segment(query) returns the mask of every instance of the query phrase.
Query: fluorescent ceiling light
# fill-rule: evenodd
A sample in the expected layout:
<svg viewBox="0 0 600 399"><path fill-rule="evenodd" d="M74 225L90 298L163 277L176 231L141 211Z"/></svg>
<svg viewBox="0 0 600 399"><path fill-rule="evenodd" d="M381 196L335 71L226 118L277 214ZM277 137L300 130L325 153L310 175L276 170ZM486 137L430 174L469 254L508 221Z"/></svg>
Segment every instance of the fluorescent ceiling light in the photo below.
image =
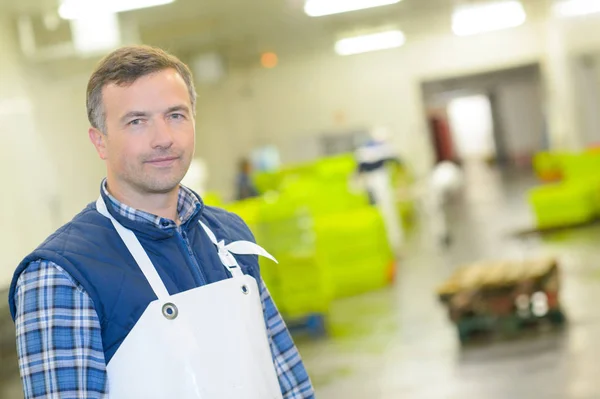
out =
<svg viewBox="0 0 600 399"><path fill-rule="evenodd" d="M377 7L399 3L402 0L307 0L304 7L305 13L312 17L317 17L334 14L342 13L359 10Z"/></svg>
<svg viewBox="0 0 600 399"><path fill-rule="evenodd" d="M402 46L405 42L405 36L400 30L392 30L378 33L341 39L336 43L335 48L336 53L343 56L394 48Z"/></svg>
<svg viewBox="0 0 600 399"><path fill-rule="evenodd" d="M78 18L70 21L73 37L73 43L75 48L79 54L86 55L100 54L119 46L121 42L121 33L117 15L114 13L101 13L95 15L82 18Z"/></svg>
<svg viewBox="0 0 600 399"><path fill-rule="evenodd" d="M468 6L459 8L454 11L452 18L452 30L458 36L465 36L506 29L516 27L522 25L526 20L526 14L522 4L518 1L504 1L499 2Z"/></svg>
<svg viewBox="0 0 600 399"><path fill-rule="evenodd" d="M557 14L564 17L570 17L581 16L600 12L600 1L596 0L568 0L566 1L562 1L555 4L554 9Z"/></svg>
<svg viewBox="0 0 600 399"><path fill-rule="evenodd" d="M59 8L59 14L61 18L69 20L81 18L92 15L96 15L102 13L116 13L157 6L171 3L175 0L64 0Z"/></svg>

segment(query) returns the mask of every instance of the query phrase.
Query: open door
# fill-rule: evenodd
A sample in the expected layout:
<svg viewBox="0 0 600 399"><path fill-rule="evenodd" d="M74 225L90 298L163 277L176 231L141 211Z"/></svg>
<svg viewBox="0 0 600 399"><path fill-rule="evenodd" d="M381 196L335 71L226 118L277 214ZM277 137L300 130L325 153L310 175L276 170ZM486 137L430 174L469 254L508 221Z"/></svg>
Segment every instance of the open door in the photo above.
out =
<svg viewBox="0 0 600 399"><path fill-rule="evenodd" d="M431 141L434 147L436 159L436 163L444 161L452 161L456 160L456 157L452 135L446 113L437 111L438 112L430 112L428 117L431 135Z"/></svg>

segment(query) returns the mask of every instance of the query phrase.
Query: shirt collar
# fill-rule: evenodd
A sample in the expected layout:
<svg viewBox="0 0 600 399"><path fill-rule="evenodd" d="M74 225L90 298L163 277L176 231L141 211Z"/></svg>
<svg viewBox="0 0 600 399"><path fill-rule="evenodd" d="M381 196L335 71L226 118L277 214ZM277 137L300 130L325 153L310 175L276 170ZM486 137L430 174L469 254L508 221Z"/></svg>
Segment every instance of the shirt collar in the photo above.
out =
<svg viewBox="0 0 600 399"><path fill-rule="evenodd" d="M177 226L175 221L152 214L132 207L122 203L109 193L107 187L106 177L102 182L101 186L104 194L112 207L119 215L132 221L152 225L161 229L166 229ZM198 209L200 209L202 204L192 190L180 184L178 196L178 205L177 210L181 224L184 224L193 217Z"/></svg>

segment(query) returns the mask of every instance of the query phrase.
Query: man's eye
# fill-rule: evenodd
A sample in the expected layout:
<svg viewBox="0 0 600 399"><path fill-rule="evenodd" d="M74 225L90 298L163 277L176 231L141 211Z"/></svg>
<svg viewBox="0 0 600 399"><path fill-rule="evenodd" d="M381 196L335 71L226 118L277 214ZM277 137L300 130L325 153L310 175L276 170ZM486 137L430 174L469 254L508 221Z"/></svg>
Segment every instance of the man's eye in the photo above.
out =
<svg viewBox="0 0 600 399"><path fill-rule="evenodd" d="M134 126L139 125L142 123L142 119L136 119L131 121L127 124Z"/></svg>
<svg viewBox="0 0 600 399"><path fill-rule="evenodd" d="M171 118L176 120L183 119L186 117L182 114L176 113L175 114L171 114L170 116Z"/></svg>

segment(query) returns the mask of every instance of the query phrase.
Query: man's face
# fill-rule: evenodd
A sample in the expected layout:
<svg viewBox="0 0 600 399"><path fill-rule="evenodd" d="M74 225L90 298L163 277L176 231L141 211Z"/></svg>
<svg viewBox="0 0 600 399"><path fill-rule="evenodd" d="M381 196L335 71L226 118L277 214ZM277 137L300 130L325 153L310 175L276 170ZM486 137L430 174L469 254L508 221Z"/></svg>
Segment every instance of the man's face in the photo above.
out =
<svg viewBox="0 0 600 399"><path fill-rule="evenodd" d="M145 194L168 193L176 188L188 170L194 152L195 140L195 123L188 89L182 77L173 69L167 69L140 78L128 86L107 85L103 90L103 102L106 118L106 131L104 135L95 129L90 129L90 137L94 143L101 158L105 160L110 184L120 186L114 188L121 191Z"/></svg>

